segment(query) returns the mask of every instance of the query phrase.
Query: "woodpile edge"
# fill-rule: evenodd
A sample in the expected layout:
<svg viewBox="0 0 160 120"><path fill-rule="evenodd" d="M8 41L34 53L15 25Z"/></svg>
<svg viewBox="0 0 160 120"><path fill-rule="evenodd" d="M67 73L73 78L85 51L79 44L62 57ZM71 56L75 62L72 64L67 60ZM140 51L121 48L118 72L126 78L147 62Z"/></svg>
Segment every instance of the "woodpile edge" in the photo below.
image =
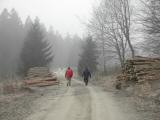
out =
<svg viewBox="0 0 160 120"><path fill-rule="evenodd" d="M59 82L57 78L57 75L50 72L49 69L50 68L44 67L32 67L34 68L30 68L27 74L27 76L24 82L25 86L41 87L56 85L59 85Z"/></svg>
<svg viewBox="0 0 160 120"><path fill-rule="evenodd" d="M116 89L120 89L128 84L125 83L129 82L133 82L137 84L143 84L147 82L151 82L155 80L160 80L160 58L153 58L138 56L137 55L134 59L130 59L126 60L125 66L123 71L124 72L117 76L116 87Z"/></svg>

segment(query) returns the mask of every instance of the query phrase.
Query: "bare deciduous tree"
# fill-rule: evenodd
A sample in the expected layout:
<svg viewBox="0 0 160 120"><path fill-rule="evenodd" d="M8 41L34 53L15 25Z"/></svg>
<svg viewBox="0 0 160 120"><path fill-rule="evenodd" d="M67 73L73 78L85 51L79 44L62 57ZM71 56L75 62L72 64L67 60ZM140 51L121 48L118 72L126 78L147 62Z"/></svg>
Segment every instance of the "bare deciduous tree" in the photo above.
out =
<svg viewBox="0 0 160 120"><path fill-rule="evenodd" d="M145 44L145 48L149 48L150 52L154 53L154 55L158 55L159 57L160 53L160 39L159 41L160 35L160 13L159 15L160 9L159 10L160 6L160 1L158 0L141 0L143 7L142 12L143 13L139 15L140 17L141 22L143 26L143 33L144 33L146 37L145 38L147 44Z"/></svg>
<svg viewBox="0 0 160 120"><path fill-rule="evenodd" d="M135 55L134 51L130 38L130 25L131 27L130 18L130 8L129 1L123 0L118 0L120 1L114 0L103 0L100 5L94 12L94 16L89 25L88 26L92 33L95 37L98 42L100 43L100 48L101 46L104 62L104 69L105 71L106 58L106 54L116 54L118 57L119 62L120 61L122 69L124 66L124 64L126 56L126 52L127 44L130 49L132 54L131 56L134 57Z"/></svg>

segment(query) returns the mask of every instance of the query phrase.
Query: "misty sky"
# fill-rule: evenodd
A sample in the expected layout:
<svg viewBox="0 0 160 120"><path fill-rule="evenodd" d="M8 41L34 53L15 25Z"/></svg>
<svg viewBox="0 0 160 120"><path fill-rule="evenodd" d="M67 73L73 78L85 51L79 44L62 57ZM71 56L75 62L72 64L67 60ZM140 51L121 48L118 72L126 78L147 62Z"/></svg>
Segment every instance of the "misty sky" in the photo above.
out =
<svg viewBox="0 0 160 120"><path fill-rule="evenodd" d="M18 12L20 16L21 16L23 20L29 15L34 19L35 16L38 16L40 18L41 22L45 23L46 26L52 25L55 30L57 30L64 35L67 33L71 34L75 34L82 35L85 28L82 24L81 21L87 21L90 17L92 12L93 2L95 5L95 1L97 0L0 0L0 10L4 9L2 8L7 8L10 10L11 8L15 8ZM78 19L80 18L81 20Z"/></svg>
<svg viewBox="0 0 160 120"><path fill-rule="evenodd" d="M29 14L33 20L37 15L40 18L41 22L45 23L45 24L48 28L51 24L53 26L54 30L58 30L62 35L66 35L68 33L72 35L75 34L82 36L85 31L85 27L82 23L82 22L86 22L90 19L92 12L92 8L97 5L99 0L0 0L0 10L4 9L2 8L7 8L10 10L11 8L15 8L18 12L21 17L22 17L23 21ZM134 3L135 3L139 0L130 0Z"/></svg>

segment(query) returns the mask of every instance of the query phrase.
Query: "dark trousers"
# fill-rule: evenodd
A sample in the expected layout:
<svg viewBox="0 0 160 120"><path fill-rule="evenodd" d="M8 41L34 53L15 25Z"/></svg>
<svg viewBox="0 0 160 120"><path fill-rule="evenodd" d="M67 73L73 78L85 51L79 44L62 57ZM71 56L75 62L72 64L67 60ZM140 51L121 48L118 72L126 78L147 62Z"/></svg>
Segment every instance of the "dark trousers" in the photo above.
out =
<svg viewBox="0 0 160 120"><path fill-rule="evenodd" d="M88 85L88 77L84 77L84 81L86 86Z"/></svg>

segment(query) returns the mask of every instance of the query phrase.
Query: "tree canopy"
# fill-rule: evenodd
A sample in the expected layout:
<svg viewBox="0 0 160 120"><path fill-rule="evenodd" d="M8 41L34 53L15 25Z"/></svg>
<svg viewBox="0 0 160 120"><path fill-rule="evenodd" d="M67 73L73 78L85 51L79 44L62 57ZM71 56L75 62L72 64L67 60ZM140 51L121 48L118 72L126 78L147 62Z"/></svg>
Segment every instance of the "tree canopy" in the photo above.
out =
<svg viewBox="0 0 160 120"><path fill-rule="evenodd" d="M36 18L33 24L29 30L27 35L25 39L24 46L21 53L21 57L23 68L24 73L31 67L42 67L46 66L53 60L53 56L52 47L48 41L47 40L45 34L45 30L43 30L41 25L38 19L39 18Z"/></svg>
<svg viewBox="0 0 160 120"><path fill-rule="evenodd" d="M82 45L83 49L83 50L81 54L80 53L80 57L78 65L78 71L79 75L81 75L83 70L87 67L93 74L94 71L95 73L97 69L98 61L97 63L98 55L97 48L95 42L93 41L91 36L88 36L86 39L86 40L83 46Z"/></svg>

